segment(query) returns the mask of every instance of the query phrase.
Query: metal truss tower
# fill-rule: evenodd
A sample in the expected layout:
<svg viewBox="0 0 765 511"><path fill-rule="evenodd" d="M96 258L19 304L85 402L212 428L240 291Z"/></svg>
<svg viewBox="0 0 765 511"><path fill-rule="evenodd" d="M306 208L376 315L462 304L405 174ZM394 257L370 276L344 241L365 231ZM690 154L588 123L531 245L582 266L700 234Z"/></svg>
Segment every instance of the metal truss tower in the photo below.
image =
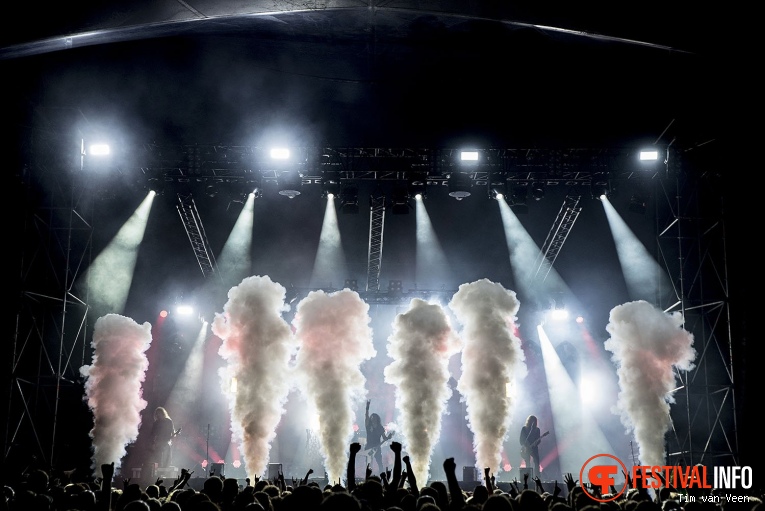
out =
<svg viewBox="0 0 765 511"><path fill-rule="evenodd" d="M578 205L582 196L578 195L569 194L565 198L562 206L540 252L536 266L536 270L534 278L542 283L547 277L574 224L582 208Z"/></svg>
<svg viewBox="0 0 765 511"><path fill-rule="evenodd" d="M204 277L207 277L217 272L217 267L214 255L207 238L202 222L192 195L179 193L177 208L192 248Z"/></svg>
<svg viewBox="0 0 765 511"><path fill-rule="evenodd" d="M82 423L89 415L72 409L72 402L86 408L79 369L88 361L88 304L87 287L81 284L81 277L91 261L93 198L88 182L76 183L81 177L59 161L43 170L55 175L53 191L47 195L48 202L41 204L28 196L33 188L39 185L34 174L42 170L26 166L19 182L20 192L27 200L22 201L24 223L18 236L21 247L15 329L12 340L6 347L6 355L7 415L3 439L3 466L16 471L34 462L36 466L50 468L59 465L82 446L77 442L87 442L92 423Z"/></svg>
<svg viewBox="0 0 765 511"><path fill-rule="evenodd" d="M370 226L368 256L368 267L366 291L372 293L379 291L379 281L381 269L383 243L385 208L385 194L377 195L373 194L370 198Z"/></svg>
<svg viewBox="0 0 765 511"><path fill-rule="evenodd" d="M684 328L694 335L694 348L697 352L694 369L687 371L677 371L679 386L674 393L675 403L672 407L672 429L666 438L668 462L674 465L736 465L739 460L738 434L734 385L734 347L730 321L728 267L726 248L726 228L723 204L722 184L706 162L702 168L693 168L694 158L684 158L681 162L667 161L667 175L653 183L656 193L658 258L672 280L672 292L660 300L660 305L666 312L681 312L684 318Z"/></svg>

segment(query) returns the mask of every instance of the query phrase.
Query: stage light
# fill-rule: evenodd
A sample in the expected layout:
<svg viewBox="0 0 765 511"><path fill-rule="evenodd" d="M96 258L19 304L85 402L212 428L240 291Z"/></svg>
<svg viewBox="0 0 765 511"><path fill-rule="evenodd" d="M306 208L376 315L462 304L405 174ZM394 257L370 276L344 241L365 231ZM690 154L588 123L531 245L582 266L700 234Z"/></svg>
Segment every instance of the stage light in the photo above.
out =
<svg viewBox="0 0 765 511"><path fill-rule="evenodd" d="M296 171L282 171L277 178L277 183L280 195L285 196L291 199L301 195L300 187L302 186L302 176Z"/></svg>
<svg viewBox="0 0 765 511"><path fill-rule="evenodd" d="M161 312L160 310L159 316L162 318L166 318L168 315L168 311L166 310L162 310Z"/></svg>
<svg viewBox="0 0 765 511"><path fill-rule="evenodd" d="M89 146L88 154L92 156L105 156L111 154L111 150L109 145L104 143L94 143Z"/></svg>
<svg viewBox="0 0 765 511"><path fill-rule="evenodd" d="M464 162L477 162L479 158L479 154L478 151L461 151L460 154L460 160Z"/></svg>
<svg viewBox="0 0 765 511"><path fill-rule="evenodd" d="M658 150L641 150L639 153L639 161L657 161L659 157L659 153Z"/></svg>
<svg viewBox="0 0 765 511"><path fill-rule="evenodd" d="M189 316L194 313L194 309L192 306L188 305L179 305L177 306L176 307L176 313L181 316Z"/></svg>
<svg viewBox="0 0 765 511"><path fill-rule="evenodd" d="M610 193L610 187L608 181L593 181L591 184L591 197L594 199L601 200L602 197L608 197Z"/></svg>
<svg viewBox="0 0 765 511"><path fill-rule="evenodd" d="M556 321L562 321L568 318L568 311L564 308L556 308L551 311L551 319L555 320Z"/></svg>
<svg viewBox="0 0 765 511"><path fill-rule="evenodd" d="M456 198L457 200L461 200L471 195L471 191L472 183L470 175L458 172L453 172L448 179L449 196Z"/></svg>
<svg viewBox="0 0 765 511"><path fill-rule="evenodd" d="M503 200L505 196L502 192L495 189L491 189L490 195L490 199L491 198L495 200Z"/></svg>
<svg viewBox="0 0 765 511"><path fill-rule="evenodd" d="M285 160L289 159L290 155L289 149L285 148L272 148L270 151L270 157L275 160Z"/></svg>
<svg viewBox="0 0 765 511"><path fill-rule="evenodd" d="M331 198L338 196L341 190L340 179L339 173L335 171L325 171L323 175L321 184L322 188L322 197Z"/></svg>
<svg viewBox="0 0 765 511"><path fill-rule="evenodd" d="M427 197L427 172L414 172L408 182L408 195L411 197L419 198L423 199Z"/></svg>

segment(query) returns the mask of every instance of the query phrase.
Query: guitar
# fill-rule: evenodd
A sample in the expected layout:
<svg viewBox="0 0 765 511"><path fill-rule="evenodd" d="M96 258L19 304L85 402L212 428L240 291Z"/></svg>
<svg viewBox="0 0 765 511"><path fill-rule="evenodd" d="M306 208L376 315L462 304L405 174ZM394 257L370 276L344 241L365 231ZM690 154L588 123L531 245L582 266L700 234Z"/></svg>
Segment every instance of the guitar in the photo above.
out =
<svg viewBox="0 0 765 511"><path fill-rule="evenodd" d="M544 433L538 439L533 442L529 444L523 444L521 447L521 457L525 459L529 457L531 453L531 449L535 447L540 443L543 438L549 434L549 430Z"/></svg>
<svg viewBox="0 0 765 511"><path fill-rule="evenodd" d="M182 427L177 430L174 430L170 438L167 442L168 445L172 445L172 443L173 439L177 437L181 432L182 431Z"/></svg>
<svg viewBox="0 0 765 511"><path fill-rule="evenodd" d="M369 460L373 459L376 454L381 450L382 446L392 438L395 433L392 432L389 437L384 437L380 444L376 446L364 449L364 454Z"/></svg>

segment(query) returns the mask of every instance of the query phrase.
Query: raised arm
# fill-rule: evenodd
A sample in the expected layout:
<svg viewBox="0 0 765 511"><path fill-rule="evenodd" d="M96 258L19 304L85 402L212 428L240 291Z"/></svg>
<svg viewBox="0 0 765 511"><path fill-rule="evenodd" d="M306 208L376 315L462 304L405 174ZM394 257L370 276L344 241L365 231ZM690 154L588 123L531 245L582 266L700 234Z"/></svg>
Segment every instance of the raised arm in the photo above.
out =
<svg viewBox="0 0 765 511"><path fill-rule="evenodd" d="M489 495L491 495L492 494L494 490L493 479L490 473L490 469L489 467L485 467L484 469L485 485L488 491Z"/></svg>
<svg viewBox="0 0 765 511"><path fill-rule="evenodd" d="M457 511L462 510L465 504L464 496L460 487L456 474L456 464L453 458L448 458L444 461L443 466L449 491L450 501L450 510Z"/></svg>
<svg viewBox="0 0 765 511"><path fill-rule="evenodd" d="M102 464L101 466L102 478L98 503L99 509L103 511L109 511L111 508L111 503L112 483L114 475L114 464L113 462L109 464Z"/></svg>
<svg viewBox="0 0 765 511"><path fill-rule="evenodd" d="M390 482L390 487L394 489L398 488L401 477L402 470L401 455L401 444L398 442L392 442L390 446L391 449L394 453L394 466L393 471L392 478Z"/></svg>
<svg viewBox="0 0 765 511"><path fill-rule="evenodd" d="M359 442L354 442L350 444L349 452L349 456L346 475L347 479L347 488L349 492L354 491L356 487L355 478L355 472L356 454L361 450L361 446Z"/></svg>
<svg viewBox="0 0 765 511"><path fill-rule="evenodd" d="M409 456L407 455L402 458L402 459L406 465L407 477L408 482L410 487L410 491L417 499L419 496L419 490L417 484L416 476L413 472Z"/></svg>

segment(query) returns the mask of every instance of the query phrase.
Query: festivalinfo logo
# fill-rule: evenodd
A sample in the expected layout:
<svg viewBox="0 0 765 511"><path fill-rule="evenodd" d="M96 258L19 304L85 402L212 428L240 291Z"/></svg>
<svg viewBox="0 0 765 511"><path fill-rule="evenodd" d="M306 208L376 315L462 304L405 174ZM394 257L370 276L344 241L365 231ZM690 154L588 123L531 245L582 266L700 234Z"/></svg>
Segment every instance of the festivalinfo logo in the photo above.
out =
<svg viewBox="0 0 765 511"><path fill-rule="evenodd" d="M599 502L607 502L619 498L628 488L630 480L633 488L658 490L664 487L670 487L678 490L701 489L751 489L754 475L750 466L714 466L711 471L712 479L710 484L708 469L705 465L683 466L660 466L634 465L630 471L618 457L608 454L597 454L588 459L582 466L579 476L580 485L586 494L592 499ZM625 480L620 488L616 486L616 476L623 473Z"/></svg>

